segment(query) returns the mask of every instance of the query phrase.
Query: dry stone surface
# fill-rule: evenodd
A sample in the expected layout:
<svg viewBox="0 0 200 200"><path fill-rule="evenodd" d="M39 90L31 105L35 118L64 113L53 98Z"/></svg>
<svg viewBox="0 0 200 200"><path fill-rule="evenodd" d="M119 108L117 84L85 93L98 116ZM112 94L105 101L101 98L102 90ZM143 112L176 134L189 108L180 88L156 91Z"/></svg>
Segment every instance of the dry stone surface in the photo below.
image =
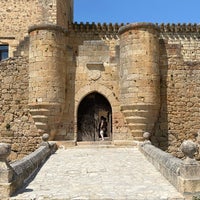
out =
<svg viewBox="0 0 200 200"><path fill-rule="evenodd" d="M200 88L200 41L199 36L200 26L196 24L160 24L139 23L126 25L121 24L73 23L73 1L51 0L18 0L2 0L0 10L0 45L9 44L9 56L13 58L0 63L0 124L0 136L1 142L12 143L12 152L11 156L13 160L21 157L34 150L39 141L38 130L51 123L50 128L46 129L54 140L77 140L78 110L80 104L84 97L93 92L103 95L110 103L112 110L112 140L116 141L125 140L141 139L144 131L152 132L151 140L153 144L169 152L178 157L184 157L179 148L184 139L196 140L197 133L200 128L199 100ZM44 101L52 108L43 107L38 120L38 112L35 116L29 113L28 102L34 101L40 102ZM57 29L50 31L53 26L65 31L61 34ZM34 124L32 118L36 119L37 128ZM55 103L60 103L56 108ZM123 30L121 35L119 29ZM12 57L18 55L23 57ZM33 27L37 27L33 32Z"/></svg>
<svg viewBox="0 0 200 200"><path fill-rule="evenodd" d="M92 199L96 200L105 199L119 199L123 200L127 199L134 200L179 200L184 199L182 195L178 193L174 187L148 162L142 153L141 154L137 148L99 148L96 145L96 148L87 147L83 148L60 149L53 155L50 158L45 164L31 183L15 196L10 199L14 200L23 199L23 200L34 199L38 200L47 199Z"/></svg>
<svg viewBox="0 0 200 200"><path fill-rule="evenodd" d="M34 151L38 144L41 140L38 133L28 109L28 74L27 59L23 58L17 58L4 61L0 63L1 72L0 75L0 88L1 92L0 97L0 141L2 142L11 144L12 151L11 154L10 159L13 160L19 159L30 153Z"/></svg>

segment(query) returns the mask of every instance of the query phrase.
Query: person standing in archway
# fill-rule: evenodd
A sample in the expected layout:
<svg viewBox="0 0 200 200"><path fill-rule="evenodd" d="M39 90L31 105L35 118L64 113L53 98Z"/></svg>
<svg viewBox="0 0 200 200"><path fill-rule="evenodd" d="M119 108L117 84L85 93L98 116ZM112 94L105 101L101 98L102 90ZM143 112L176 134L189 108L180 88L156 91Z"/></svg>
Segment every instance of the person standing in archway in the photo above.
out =
<svg viewBox="0 0 200 200"><path fill-rule="evenodd" d="M107 125L106 118L102 116L101 115L101 119L99 127L100 133L99 131L101 139L102 140L104 140L104 136L107 130Z"/></svg>

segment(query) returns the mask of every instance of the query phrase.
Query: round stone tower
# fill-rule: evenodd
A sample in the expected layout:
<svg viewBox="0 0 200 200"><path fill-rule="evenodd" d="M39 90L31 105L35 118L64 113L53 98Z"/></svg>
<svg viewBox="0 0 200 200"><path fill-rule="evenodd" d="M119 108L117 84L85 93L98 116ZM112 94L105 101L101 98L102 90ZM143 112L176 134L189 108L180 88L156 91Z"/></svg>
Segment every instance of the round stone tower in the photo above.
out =
<svg viewBox="0 0 200 200"><path fill-rule="evenodd" d="M120 93L121 105L121 109L125 117L128 127L129 127L133 137L137 140L141 140L144 132L152 132L156 121L157 120L160 106L160 85L159 62L159 30L157 26L153 24L149 23L134 23L121 27L119 31L120 39L120 76L121 86Z"/></svg>
<svg viewBox="0 0 200 200"><path fill-rule="evenodd" d="M51 134L55 134L56 130L59 126L62 115L65 99L65 81L66 51L65 47L66 43L66 38L64 30L60 27L55 25L38 25L30 28L29 31L30 38L29 61L29 104L31 113L36 125L38 129L41 133L47 132Z"/></svg>

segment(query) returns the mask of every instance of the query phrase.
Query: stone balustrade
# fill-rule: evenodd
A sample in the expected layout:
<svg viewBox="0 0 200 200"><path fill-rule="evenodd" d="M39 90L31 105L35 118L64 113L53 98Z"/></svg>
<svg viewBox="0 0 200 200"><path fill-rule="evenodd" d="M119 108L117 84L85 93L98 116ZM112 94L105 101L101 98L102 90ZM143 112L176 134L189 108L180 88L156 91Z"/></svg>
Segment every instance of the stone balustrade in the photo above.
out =
<svg viewBox="0 0 200 200"><path fill-rule="evenodd" d="M48 134L44 134L42 137L43 142L41 144L39 148L35 151L22 159L12 163L7 163L7 158L10 154L11 150L11 145L9 144L4 143L0 143L0 199L6 199L14 193L30 180L31 177L35 174L50 155L56 151L56 145L57 144L48 142L48 138L49 138Z"/></svg>
<svg viewBox="0 0 200 200"><path fill-rule="evenodd" d="M177 190L189 198L194 195L199 195L200 193L200 167L199 163L195 160L194 156L197 151L197 146L193 141L189 140L183 142L180 148L184 155L184 160L179 159L166 152L163 151L152 145L149 139L150 138L149 134L145 133L144 136L145 140L139 147L140 150L146 157L165 177L167 179L175 186Z"/></svg>

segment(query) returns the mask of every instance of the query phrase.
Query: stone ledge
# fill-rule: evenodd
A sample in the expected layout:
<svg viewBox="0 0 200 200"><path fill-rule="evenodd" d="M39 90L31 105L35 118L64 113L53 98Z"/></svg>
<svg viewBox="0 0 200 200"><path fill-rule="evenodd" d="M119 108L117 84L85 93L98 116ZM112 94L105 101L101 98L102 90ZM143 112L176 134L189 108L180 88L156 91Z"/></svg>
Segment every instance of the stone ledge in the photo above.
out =
<svg viewBox="0 0 200 200"><path fill-rule="evenodd" d="M29 26L28 33L34 32L32 31L43 30L50 30L57 31L65 33L67 32L67 30L60 26L52 24L37 24L39 25L34 25L30 27Z"/></svg>
<svg viewBox="0 0 200 200"><path fill-rule="evenodd" d="M157 148L150 144L143 144L139 146L140 151L142 152L153 165L176 187L178 186L177 177L179 174L180 167L183 162L183 161L179 159L174 157L170 154L163 151Z"/></svg>
<svg viewBox="0 0 200 200"><path fill-rule="evenodd" d="M140 142L139 142L135 140L114 140L113 143L114 146L119 147L133 147L138 146Z"/></svg>
<svg viewBox="0 0 200 200"><path fill-rule="evenodd" d="M11 194L12 193L13 193L22 187L37 171L40 167L46 160L50 155L51 153L51 149L47 146L40 146L38 149L29 155L20 160L10 164L14 172L14 178L12 182Z"/></svg>
<svg viewBox="0 0 200 200"><path fill-rule="evenodd" d="M160 171L163 176L167 179L175 186L177 190L189 198L193 195L196 194L200 194L200 165L196 164L187 164L182 160L175 157L170 154L163 151L157 148L149 143L144 143L138 146L140 150L145 156L155 167L158 171Z"/></svg>
<svg viewBox="0 0 200 200"><path fill-rule="evenodd" d="M0 143L0 198L6 199L8 198L18 190L24 186L37 172L44 163L52 153L53 153L57 150L57 146L55 142L47 142L47 141L49 137L45 137L49 135L48 134L44 134L42 140L43 138L43 141L38 149L37 149L32 153L20 160L16 161L12 163L8 163L7 158L11 152L11 145L9 144L4 143Z"/></svg>
<svg viewBox="0 0 200 200"><path fill-rule="evenodd" d="M131 30L140 29L148 29L146 30L150 29L154 29L154 30L159 32L160 30L158 25L151 23L142 22L140 23L135 23L129 24L125 26L123 26L120 28L119 29L119 33L120 35L127 31Z"/></svg>

